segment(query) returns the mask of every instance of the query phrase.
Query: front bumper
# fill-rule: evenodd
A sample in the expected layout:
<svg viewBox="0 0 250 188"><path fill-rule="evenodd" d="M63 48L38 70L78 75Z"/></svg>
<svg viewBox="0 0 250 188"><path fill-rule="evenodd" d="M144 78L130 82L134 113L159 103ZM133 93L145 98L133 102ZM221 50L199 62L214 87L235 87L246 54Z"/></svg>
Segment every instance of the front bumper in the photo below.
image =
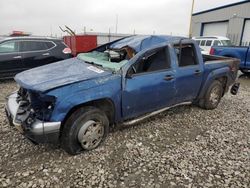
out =
<svg viewBox="0 0 250 188"><path fill-rule="evenodd" d="M23 122L21 123L16 121L16 116L19 105L16 101L17 97L17 93L16 92L11 94L11 95L7 97L7 102L5 108L6 114L8 119L11 126L15 126L22 134L33 142L36 143L53 143L58 142L59 135L61 124L61 122L45 122L37 119L27 128L25 123Z"/></svg>

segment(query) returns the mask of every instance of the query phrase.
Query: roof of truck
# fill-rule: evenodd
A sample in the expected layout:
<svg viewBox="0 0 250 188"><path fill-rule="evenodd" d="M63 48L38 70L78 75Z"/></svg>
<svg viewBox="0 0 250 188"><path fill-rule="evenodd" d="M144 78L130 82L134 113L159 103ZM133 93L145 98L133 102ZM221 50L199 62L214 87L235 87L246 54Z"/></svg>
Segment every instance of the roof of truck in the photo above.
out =
<svg viewBox="0 0 250 188"><path fill-rule="evenodd" d="M229 38L222 36L201 36L197 37L193 37L194 40L200 39L198 40L203 39L212 39L225 40L231 40Z"/></svg>
<svg viewBox="0 0 250 188"><path fill-rule="evenodd" d="M128 46L135 50L137 52L150 48L161 43L170 43L177 40L184 39L186 38L184 37L175 36L163 35L137 35L135 36L127 37L112 44L110 46L111 49L119 49Z"/></svg>

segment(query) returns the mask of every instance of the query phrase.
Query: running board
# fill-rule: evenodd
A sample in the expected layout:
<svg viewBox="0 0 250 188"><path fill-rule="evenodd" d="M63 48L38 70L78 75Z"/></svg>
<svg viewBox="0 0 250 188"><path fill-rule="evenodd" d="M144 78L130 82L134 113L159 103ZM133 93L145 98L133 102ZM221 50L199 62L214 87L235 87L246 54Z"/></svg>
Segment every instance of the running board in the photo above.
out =
<svg viewBox="0 0 250 188"><path fill-rule="evenodd" d="M191 102L184 102L182 103L181 103L168 107L163 108L159 110L151 112L151 113L144 115L132 120L128 120L124 122L123 121L123 125L132 125L141 121L147 118L151 117L167 110L174 107L182 105L189 105L193 103Z"/></svg>

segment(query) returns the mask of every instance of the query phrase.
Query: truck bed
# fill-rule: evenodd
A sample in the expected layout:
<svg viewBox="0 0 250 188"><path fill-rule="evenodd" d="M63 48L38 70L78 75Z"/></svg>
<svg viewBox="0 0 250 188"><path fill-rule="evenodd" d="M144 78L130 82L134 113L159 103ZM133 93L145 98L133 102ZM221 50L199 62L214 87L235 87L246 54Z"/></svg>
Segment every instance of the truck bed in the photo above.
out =
<svg viewBox="0 0 250 188"><path fill-rule="evenodd" d="M202 55L203 59L203 61L205 64L210 63L226 63L230 65L230 67L238 67L240 62L238 59L234 58L221 56L207 55Z"/></svg>

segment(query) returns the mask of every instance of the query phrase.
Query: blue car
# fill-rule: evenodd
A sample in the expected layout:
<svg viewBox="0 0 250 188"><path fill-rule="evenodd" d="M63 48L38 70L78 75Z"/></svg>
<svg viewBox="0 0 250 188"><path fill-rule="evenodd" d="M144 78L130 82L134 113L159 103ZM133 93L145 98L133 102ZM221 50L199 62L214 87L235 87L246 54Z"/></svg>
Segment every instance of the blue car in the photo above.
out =
<svg viewBox="0 0 250 188"><path fill-rule="evenodd" d="M24 136L36 143L57 142L70 154L77 154L85 150L91 150L99 146L108 134L110 125L124 124L130 125L175 106L194 103L203 108L209 110L217 107L222 97L232 85L231 92L236 95L239 84L236 81L239 63L238 59L202 55L198 46L195 41L186 38L169 36L131 36L99 47L90 52L79 54L77 57L25 71L16 75L15 80L20 87L18 91L13 93L8 97L6 105L6 113L11 125L15 126Z"/></svg>

